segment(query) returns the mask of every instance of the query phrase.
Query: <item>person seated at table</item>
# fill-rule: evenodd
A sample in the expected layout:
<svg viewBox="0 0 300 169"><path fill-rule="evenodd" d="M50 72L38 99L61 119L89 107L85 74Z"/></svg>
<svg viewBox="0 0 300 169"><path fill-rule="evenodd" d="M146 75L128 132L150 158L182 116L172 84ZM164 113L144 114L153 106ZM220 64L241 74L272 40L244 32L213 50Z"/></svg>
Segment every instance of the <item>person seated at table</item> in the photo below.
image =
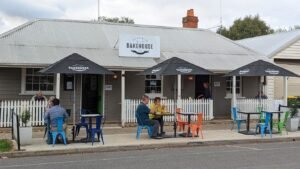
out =
<svg viewBox="0 0 300 169"><path fill-rule="evenodd" d="M148 106L147 106L149 102L149 96L145 95L144 95L141 102L138 106L136 110L136 115L138 122L138 123L142 123L142 125L148 125L153 127L152 132L152 138L155 139L159 139L162 138L158 136L159 122L156 120L151 119L149 118L149 114L154 114L155 116L155 112L150 110Z"/></svg>
<svg viewBox="0 0 300 169"><path fill-rule="evenodd" d="M259 91L255 97L257 99L268 99L268 97L262 92L264 91L260 91L260 93Z"/></svg>
<svg viewBox="0 0 300 169"><path fill-rule="evenodd" d="M49 118L50 120L50 124L49 122L47 123L51 125L51 130L57 130L57 121L55 119L59 117L62 117L64 120L63 129L64 129L66 133L66 137L70 136L69 135L66 122L67 122L68 116L67 112L66 111L63 107L60 106L60 102L59 99L56 98L52 100L52 102L53 106L46 112L44 119L46 121L48 121ZM66 140L68 140L67 137Z"/></svg>
<svg viewBox="0 0 300 169"><path fill-rule="evenodd" d="M163 116L158 114L166 113L165 112L165 106L163 105L161 105L161 99L160 97L156 97L155 96L154 101L150 106L150 110L153 112L155 112L155 114L149 114L149 118L153 120L157 120L160 124L160 135L164 135L165 133L163 129L164 125L164 123Z"/></svg>
<svg viewBox="0 0 300 169"><path fill-rule="evenodd" d="M203 93L202 93L195 98L197 99L211 99L212 98L210 88L209 90L209 85L206 81L204 84L203 82Z"/></svg>
<svg viewBox="0 0 300 169"><path fill-rule="evenodd" d="M33 96L31 100L34 101L44 101L48 99L43 95L44 94L40 91L38 91L35 96Z"/></svg>

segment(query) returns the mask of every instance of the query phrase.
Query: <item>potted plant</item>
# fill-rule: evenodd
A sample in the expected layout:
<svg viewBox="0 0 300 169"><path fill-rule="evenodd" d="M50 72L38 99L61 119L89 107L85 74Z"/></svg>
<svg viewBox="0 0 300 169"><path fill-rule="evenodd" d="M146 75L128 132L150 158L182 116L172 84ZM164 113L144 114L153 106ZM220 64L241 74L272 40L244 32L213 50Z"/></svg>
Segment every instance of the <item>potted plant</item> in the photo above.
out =
<svg viewBox="0 0 300 169"><path fill-rule="evenodd" d="M28 125L28 123L29 123L31 114L30 111L26 110L23 112L22 113L20 118L21 118L22 125L20 125L20 144L23 145L28 145L32 143L32 129L31 125Z"/></svg>
<svg viewBox="0 0 300 169"><path fill-rule="evenodd" d="M286 128L287 126L287 130L293 132L293 131L297 131L299 126L299 118L297 116L298 112L298 108L297 104L292 104L290 110L290 117L288 119L287 124Z"/></svg>

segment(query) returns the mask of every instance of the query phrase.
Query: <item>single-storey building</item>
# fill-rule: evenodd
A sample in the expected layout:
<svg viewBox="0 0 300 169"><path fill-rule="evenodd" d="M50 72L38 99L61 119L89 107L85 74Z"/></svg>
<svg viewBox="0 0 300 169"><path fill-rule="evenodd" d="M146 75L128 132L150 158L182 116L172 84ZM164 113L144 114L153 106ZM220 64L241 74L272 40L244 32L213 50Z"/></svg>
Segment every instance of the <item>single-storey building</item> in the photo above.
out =
<svg viewBox="0 0 300 169"><path fill-rule="evenodd" d="M268 35L245 39L237 41L237 43L241 44L266 56L271 59L277 64L285 68L298 74L300 74L300 30L295 30L293 31L277 33ZM269 77L268 80L269 84L267 85L274 89L274 98L283 98L283 92L282 88L283 86L283 82L282 78L278 77L274 78L275 77ZM288 80L288 96L300 96L300 79L291 77Z"/></svg>
<svg viewBox="0 0 300 169"><path fill-rule="evenodd" d="M232 90L232 82L230 77L224 78L224 74L236 68L259 59L266 59L263 55L256 52L209 30L193 28L184 28L130 24L121 24L91 21L44 19L39 19L24 24L0 35L0 100L23 99L30 99L37 91L41 91L47 96L55 95L60 98L64 107L72 110L73 85L73 76L61 74L55 75L48 75L38 74L39 70L73 53L77 53L114 72L116 75L76 75L75 89L77 94L77 108L79 113L80 107L104 113L108 122L121 122L122 105L125 99L138 99L145 93L153 97L158 96L169 99L174 99L176 91L176 77L170 76L161 77L151 76L138 76L137 73L166 59L173 57L177 57L214 72L213 76L182 76L182 98L194 98L203 91L203 83L209 82L214 103L213 108L215 118L223 118L230 117L230 113ZM259 90L260 77L237 77L236 90L238 98L254 98Z"/></svg>

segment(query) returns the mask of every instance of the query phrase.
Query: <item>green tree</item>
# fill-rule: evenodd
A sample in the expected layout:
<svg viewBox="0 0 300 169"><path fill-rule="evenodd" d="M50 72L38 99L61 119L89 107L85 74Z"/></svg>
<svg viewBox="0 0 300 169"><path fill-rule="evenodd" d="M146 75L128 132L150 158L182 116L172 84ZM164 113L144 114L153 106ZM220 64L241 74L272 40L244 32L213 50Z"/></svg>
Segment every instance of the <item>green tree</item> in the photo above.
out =
<svg viewBox="0 0 300 169"><path fill-rule="evenodd" d="M280 28L275 30L275 32L286 32L296 30L300 30L300 25L295 25L295 26L287 28Z"/></svg>
<svg viewBox="0 0 300 169"><path fill-rule="evenodd" d="M238 40L246 38L249 38L257 36L265 35L269 34L274 33L274 30L269 27L264 21L260 19L259 15L253 16L250 15L243 18L236 19L233 24L233 25L228 28L224 27L220 27L216 32L230 39L234 40Z"/></svg>
<svg viewBox="0 0 300 169"><path fill-rule="evenodd" d="M103 21L117 23L122 23L133 24L135 23L134 20L128 17L108 17L102 16L98 18L100 19L98 20Z"/></svg>

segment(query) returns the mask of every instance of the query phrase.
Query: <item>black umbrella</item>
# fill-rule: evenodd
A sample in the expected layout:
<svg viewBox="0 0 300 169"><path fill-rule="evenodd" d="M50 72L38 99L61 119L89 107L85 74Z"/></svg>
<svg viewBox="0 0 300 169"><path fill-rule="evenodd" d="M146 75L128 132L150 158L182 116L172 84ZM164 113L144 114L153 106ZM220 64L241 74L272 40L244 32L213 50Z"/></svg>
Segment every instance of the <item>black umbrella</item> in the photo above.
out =
<svg viewBox="0 0 300 169"><path fill-rule="evenodd" d="M294 77L298 77L300 76L290 71L271 63L261 60L257 60L259 61L256 61L241 67L234 70L225 75L226 76L285 76Z"/></svg>
<svg viewBox="0 0 300 169"><path fill-rule="evenodd" d="M226 76L281 76L294 77L298 77L300 76L290 71L271 63L263 60L258 60L251 63L236 69L232 71L225 75ZM261 101L261 95L259 91L259 97ZM260 83L260 87L261 89L261 85Z"/></svg>
<svg viewBox="0 0 300 169"><path fill-rule="evenodd" d="M103 67L84 57L76 53L74 53L70 55L41 70L40 72L49 74L50 73L54 73L73 74L112 74L114 73L110 71Z"/></svg>
<svg viewBox="0 0 300 169"><path fill-rule="evenodd" d="M210 71L205 69L186 61L182 59L176 57L172 57L172 58L166 60L152 67L147 69L137 75L158 75L156 76L165 75L178 75L178 95L178 100L182 99L181 98L181 75L209 75L214 74ZM176 122L176 115L175 117L174 116Z"/></svg>
<svg viewBox="0 0 300 169"><path fill-rule="evenodd" d="M208 75L213 74L213 73L205 69L186 61L182 59L176 57L172 57L172 58L166 60L152 67L147 69L137 75Z"/></svg>
<svg viewBox="0 0 300 169"><path fill-rule="evenodd" d="M75 74L114 74L114 73L101 66L86 58L76 53L74 53L70 55L41 70L40 69L40 73L46 73L44 74L55 73L70 74L74 74L74 88L73 113L73 125L75 125L75 112L76 106L75 108L76 95L75 90L76 78Z"/></svg>

